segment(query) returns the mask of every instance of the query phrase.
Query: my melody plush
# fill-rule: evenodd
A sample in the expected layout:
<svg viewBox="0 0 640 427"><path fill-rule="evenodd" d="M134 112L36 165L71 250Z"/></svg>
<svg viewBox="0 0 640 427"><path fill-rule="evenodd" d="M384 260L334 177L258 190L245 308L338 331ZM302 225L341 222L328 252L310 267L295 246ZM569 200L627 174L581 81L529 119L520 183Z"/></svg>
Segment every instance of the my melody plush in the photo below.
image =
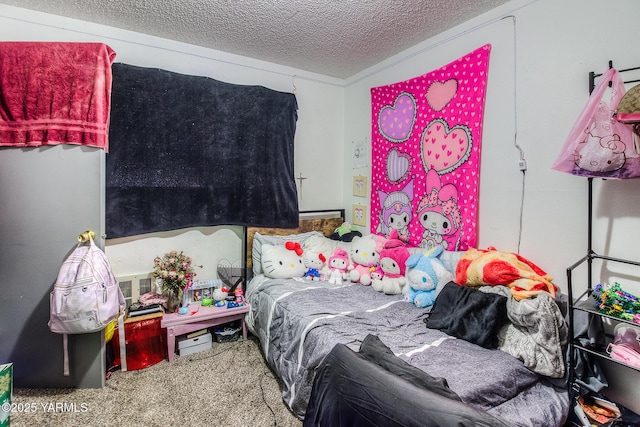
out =
<svg viewBox="0 0 640 427"><path fill-rule="evenodd" d="M398 235L397 230L393 229L380 254L380 265L385 275L381 280L372 280L372 286L376 291L388 294L398 294L402 293L406 282L405 276L406 266L406 262L410 254L404 243L398 239Z"/></svg>
<svg viewBox="0 0 640 427"><path fill-rule="evenodd" d="M382 280L383 276L384 278L384 273L381 267L379 266L380 265L376 266L375 270L371 272L371 277L372 281L375 280Z"/></svg>
<svg viewBox="0 0 640 427"><path fill-rule="evenodd" d="M351 263L348 268L349 272L349 281L368 286L372 283L371 273L379 265L380 253L384 246L385 238L374 234L370 234L363 237L354 237L351 242L352 243L350 253L351 259Z"/></svg>
<svg viewBox="0 0 640 427"><path fill-rule="evenodd" d="M262 250L261 263L265 276L272 278L302 278L306 271L302 257L303 251L299 243L293 242L286 242L285 245L280 245L262 244Z"/></svg>
<svg viewBox="0 0 640 427"><path fill-rule="evenodd" d="M407 270L406 275L407 281L407 285L405 289L405 300L416 305L418 308L424 308L432 306L436 299L438 290L448 283L453 280L453 275L445 267L439 257L443 252L443 246L437 246L424 253L414 254L409 257L406 262Z"/></svg>
<svg viewBox="0 0 640 427"><path fill-rule="evenodd" d="M303 277L308 280L312 280L316 281L321 280L321 277L326 274L323 272L323 268L326 262L326 257L321 253L313 251L306 250L303 254L303 261L306 271Z"/></svg>
<svg viewBox="0 0 640 427"><path fill-rule="evenodd" d="M342 284L346 278L346 274L349 263L348 252L344 249L340 247L336 247L328 261L328 266L330 270L329 280L328 281L333 284Z"/></svg>

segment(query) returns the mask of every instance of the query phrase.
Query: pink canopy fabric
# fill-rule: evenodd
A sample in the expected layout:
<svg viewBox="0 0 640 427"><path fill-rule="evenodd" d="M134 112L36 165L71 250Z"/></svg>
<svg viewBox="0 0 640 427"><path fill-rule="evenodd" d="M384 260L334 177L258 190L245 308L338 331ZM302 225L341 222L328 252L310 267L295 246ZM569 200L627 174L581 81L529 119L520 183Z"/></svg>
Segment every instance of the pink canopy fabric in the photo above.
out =
<svg viewBox="0 0 640 427"><path fill-rule="evenodd" d="M108 153L108 135L112 78L111 67L116 55L110 47L101 43L31 42L0 42L0 146L25 147L64 144L76 144L102 148Z"/></svg>

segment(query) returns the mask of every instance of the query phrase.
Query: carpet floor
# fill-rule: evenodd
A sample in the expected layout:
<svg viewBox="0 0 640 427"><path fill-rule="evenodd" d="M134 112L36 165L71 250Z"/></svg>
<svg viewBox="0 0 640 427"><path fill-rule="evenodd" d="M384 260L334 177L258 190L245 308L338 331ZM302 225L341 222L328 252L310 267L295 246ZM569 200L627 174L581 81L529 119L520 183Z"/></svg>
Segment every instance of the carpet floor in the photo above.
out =
<svg viewBox="0 0 640 427"><path fill-rule="evenodd" d="M10 422L11 427L30 426L194 426L267 426L300 427L303 423L291 413L282 400L280 384L266 364L256 337L227 343L213 343L211 349L182 357L177 355L172 364L166 360L142 370L123 372L119 370L112 373L103 389L14 389L13 397L14 408L21 410L11 413Z"/></svg>

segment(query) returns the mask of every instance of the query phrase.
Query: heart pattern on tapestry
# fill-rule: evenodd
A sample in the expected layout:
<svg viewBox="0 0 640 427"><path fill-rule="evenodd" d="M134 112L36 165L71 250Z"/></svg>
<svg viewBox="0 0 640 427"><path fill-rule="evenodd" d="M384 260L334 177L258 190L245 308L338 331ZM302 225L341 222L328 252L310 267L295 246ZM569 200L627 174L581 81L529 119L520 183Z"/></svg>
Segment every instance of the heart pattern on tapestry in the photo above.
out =
<svg viewBox="0 0 640 427"><path fill-rule="evenodd" d="M393 183L398 183L404 180L409 175L412 165L413 160L409 154L405 152L400 152L397 148L393 147L389 152L387 156L387 166L386 168L388 180Z"/></svg>
<svg viewBox="0 0 640 427"><path fill-rule="evenodd" d="M468 159L471 153L472 145L472 134L468 127L464 125L455 125L450 129L446 121L442 119L434 119L426 128L421 139L421 148L420 152L425 172L434 169L441 175L450 172L454 170Z"/></svg>
<svg viewBox="0 0 640 427"><path fill-rule="evenodd" d="M381 135L388 140L394 142L404 142L409 138L413 129L416 117L416 100L409 92L402 92L397 96L393 105L387 105L381 108L378 117L378 125Z"/></svg>
<svg viewBox="0 0 640 427"><path fill-rule="evenodd" d="M447 250L464 250L476 246L477 238L480 157L489 60L491 45L486 44L469 53L422 75L371 88L371 195L368 213L370 232L388 237L393 229L398 229L398 235L409 245L426 249L436 244ZM447 201L434 196L431 182L436 176L440 183L440 189L456 188L457 194L438 191ZM400 220L390 212L392 201L402 208L406 215ZM433 229L433 218L437 218L437 230ZM425 215L428 210L438 215ZM411 185L411 192L406 192L407 185ZM425 222L428 216L432 224Z"/></svg>
<svg viewBox="0 0 640 427"><path fill-rule="evenodd" d="M437 80L430 84L426 94L426 98L429 105L434 111L440 111L448 105L451 100L455 97L458 87L458 83L456 79L449 79L443 82Z"/></svg>

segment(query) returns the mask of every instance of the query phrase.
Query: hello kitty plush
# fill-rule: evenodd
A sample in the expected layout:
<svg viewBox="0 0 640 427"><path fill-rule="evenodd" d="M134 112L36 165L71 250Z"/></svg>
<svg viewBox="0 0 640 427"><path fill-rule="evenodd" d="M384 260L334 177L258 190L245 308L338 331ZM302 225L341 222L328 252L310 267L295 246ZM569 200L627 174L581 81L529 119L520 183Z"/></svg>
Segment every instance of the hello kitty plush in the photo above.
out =
<svg viewBox="0 0 640 427"><path fill-rule="evenodd" d="M304 265L302 256L303 252L299 244L287 241L285 245L279 245L263 244L261 258L262 269L267 277L274 278L301 278L305 273L306 269Z"/></svg>
<svg viewBox="0 0 640 427"><path fill-rule="evenodd" d="M424 253L411 255L406 262L407 270L406 274L407 284L405 288L405 300L421 308L431 307L435 302L437 294L442 287L454 279L452 273L448 271L440 260L439 256L444 252L442 246L438 246Z"/></svg>
<svg viewBox="0 0 640 427"><path fill-rule="evenodd" d="M359 283L367 286L371 284L371 272L374 271L379 262L380 256L379 254L383 247L385 241L384 237L373 234L370 234L363 237L353 237L350 253L351 257L351 263L348 268L349 272L349 280L355 283Z"/></svg>
<svg viewBox="0 0 640 427"><path fill-rule="evenodd" d="M348 252L344 249L340 247L336 247L333 253L328 262L328 266L330 270L329 283L336 284L342 284L346 278L346 274L349 263Z"/></svg>
<svg viewBox="0 0 640 427"><path fill-rule="evenodd" d="M326 257L322 253L306 250L303 255L303 262L307 270L303 277L308 280L312 280L316 281L321 280L322 274L322 270L326 261Z"/></svg>
<svg viewBox="0 0 640 427"><path fill-rule="evenodd" d="M385 275L381 280L372 280L372 286L376 291L388 294L398 294L402 293L406 282L405 276L406 266L406 261L410 255L408 250L403 242L397 238L397 230L392 230L389 240L385 243L384 248L381 252L380 257L380 265Z"/></svg>

